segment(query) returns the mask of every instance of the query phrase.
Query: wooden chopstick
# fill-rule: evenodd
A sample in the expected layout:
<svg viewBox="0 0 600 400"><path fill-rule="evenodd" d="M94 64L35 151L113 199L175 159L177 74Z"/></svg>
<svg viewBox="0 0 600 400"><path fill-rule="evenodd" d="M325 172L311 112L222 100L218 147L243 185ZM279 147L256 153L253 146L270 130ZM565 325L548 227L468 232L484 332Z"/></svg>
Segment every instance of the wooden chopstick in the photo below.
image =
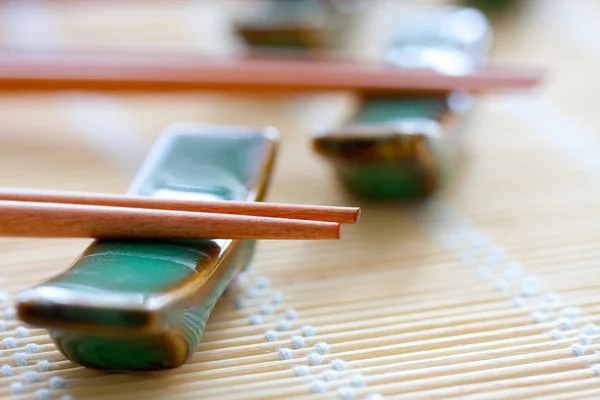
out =
<svg viewBox="0 0 600 400"><path fill-rule="evenodd" d="M505 88L528 88L537 84L541 75L537 70L481 70L468 75L454 76L423 70L403 70L386 64L319 60L265 59L248 58L208 59L191 56L163 55L125 55L94 53L62 52L29 52L5 51L0 53L0 91L29 90L41 91L70 90L111 91L133 90L166 91L180 90L293 91L315 91L346 90L382 94L402 94L408 92L446 92L458 89L472 91L480 91Z"/></svg>
<svg viewBox="0 0 600 400"><path fill-rule="evenodd" d="M0 188L0 200L72 204L123 207L151 209L242 215L264 217L333 222L344 224L352 224L358 221L360 214L360 207L335 207L253 202L229 201L211 201L205 200L199 201L162 199L139 196L128 196L97 193L11 188Z"/></svg>
<svg viewBox="0 0 600 400"><path fill-rule="evenodd" d="M299 220L224 214L102 206L47 203L1 200L0 205L0 236L44 238L104 238L177 239L248 239L309 240L340 239L339 224L330 222Z"/></svg>

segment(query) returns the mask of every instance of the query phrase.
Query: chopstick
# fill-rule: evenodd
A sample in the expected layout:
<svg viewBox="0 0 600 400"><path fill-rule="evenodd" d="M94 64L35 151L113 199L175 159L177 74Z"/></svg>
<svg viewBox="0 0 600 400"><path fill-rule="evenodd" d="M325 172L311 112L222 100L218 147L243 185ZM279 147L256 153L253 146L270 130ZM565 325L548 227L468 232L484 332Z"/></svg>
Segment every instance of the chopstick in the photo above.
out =
<svg viewBox="0 0 600 400"><path fill-rule="evenodd" d="M11 188L0 188L0 200L32 202L73 204L151 209L211 213L243 215L249 216L332 222L343 224L353 224L357 222L360 216L360 207L335 207L254 202L231 201L187 200L163 199L139 196L128 196L98 193Z"/></svg>
<svg viewBox="0 0 600 400"><path fill-rule="evenodd" d="M160 55L128 55L68 52L27 52L5 51L0 53L0 91L28 90L43 91L71 90L111 91L134 90L167 91L179 90L296 91L350 90L365 93L388 94L403 94L409 92L445 92L456 90L480 91L505 88L528 88L537 84L540 79L540 72L535 70L480 70L468 75L454 76L423 70L403 70L386 64L349 62L330 60L257 59L253 58L205 59L192 56Z"/></svg>
<svg viewBox="0 0 600 400"><path fill-rule="evenodd" d="M48 203L0 200L0 236L43 238L108 238L131 239L246 239L309 240L340 239L339 223L225 214L164 210L88 205Z"/></svg>

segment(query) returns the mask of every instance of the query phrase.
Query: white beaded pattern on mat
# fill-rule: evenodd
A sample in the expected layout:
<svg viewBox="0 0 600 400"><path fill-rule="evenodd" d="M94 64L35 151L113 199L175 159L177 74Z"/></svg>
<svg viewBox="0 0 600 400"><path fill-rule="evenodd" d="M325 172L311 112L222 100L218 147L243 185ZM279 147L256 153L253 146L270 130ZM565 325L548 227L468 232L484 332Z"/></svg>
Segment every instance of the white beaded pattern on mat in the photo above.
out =
<svg viewBox="0 0 600 400"><path fill-rule="evenodd" d="M456 253L462 265L473 269L481 279L488 282L495 290L512 296L512 305L517 308L533 305L534 311L530 313L531 322L536 324L549 322L556 326L546 332L553 340L564 341L574 356L578 357L594 354L600 356L600 351L594 351L598 346L593 343L591 336L600 335L600 329L592 322L586 323L580 308L563 305L557 292L544 291L540 277L529 274L520 262L511 260L504 247L492 242L487 234L476 227L449 207L433 203L422 214L426 219L430 234L448 250ZM600 376L600 364L594 364L589 367Z"/></svg>
<svg viewBox="0 0 600 400"><path fill-rule="evenodd" d="M298 360L298 364L290 366L296 376L306 378L308 385L308 389L314 393L328 393L333 382L337 383L337 396L343 400L352 400L359 399L355 390L367 386L363 375L350 369L345 361L333 355L331 346L323 341L317 341L317 335L315 327L301 324L299 313L293 309L287 309L284 304L284 297L282 293L271 288L269 279L264 276L254 277L251 267L238 274L230 290L236 294L235 302L237 309L248 314L248 323L254 325L269 325L269 329L264 331L264 340L278 346L274 351L280 360ZM365 400L382 400L384 396L374 393L361 398Z"/></svg>
<svg viewBox="0 0 600 400"><path fill-rule="evenodd" d="M38 400L49 400L53 399L68 400L75 400L72 396L64 394L65 380L59 376L49 374L53 368L53 361L47 357L48 350L56 350L52 344L42 344L35 343L41 336L47 334L42 330L30 330L15 319L15 309L11 306L12 302L6 294L0 292L0 340L0 357L2 365L0 367L0 377L6 386L10 395L29 395Z"/></svg>

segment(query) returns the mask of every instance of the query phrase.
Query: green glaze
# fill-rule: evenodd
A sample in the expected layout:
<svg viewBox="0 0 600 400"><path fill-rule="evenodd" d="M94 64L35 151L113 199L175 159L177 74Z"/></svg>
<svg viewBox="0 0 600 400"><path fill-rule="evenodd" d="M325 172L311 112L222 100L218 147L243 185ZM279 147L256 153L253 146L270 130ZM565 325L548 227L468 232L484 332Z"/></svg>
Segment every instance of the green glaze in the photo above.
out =
<svg viewBox="0 0 600 400"><path fill-rule="evenodd" d="M341 166L340 169L343 175L343 179L347 186L351 188L354 193L362 197L384 199L409 198L417 198L427 191L427 189L419 178L420 171L415 163L407 162L381 162L383 163L359 164L349 164Z"/></svg>
<svg viewBox="0 0 600 400"><path fill-rule="evenodd" d="M456 144L454 126L466 109L468 94L456 92L427 97L416 97L409 94L396 98L364 98L361 107L345 125L317 136L313 143L316 152L330 160L342 181L351 192L366 199L385 200L419 199L431 195L442 187L450 175ZM385 56L387 62L399 68L414 69L430 69L442 73L457 75L470 73L481 64L491 42L491 30L484 15L479 11L462 7L440 7L420 13L407 12L399 21L398 32L391 42Z"/></svg>
<svg viewBox="0 0 600 400"><path fill-rule="evenodd" d="M347 125L353 128L353 132L345 132L344 128L315 138L314 145L317 152L329 158L335 166L342 181L352 193L364 198L386 200L420 198L429 194L437 188L444 174L442 161L443 157L440 153L439 139L434 132L440 131L442 124L441 120L449 113L445 98L428 98L406 99L373 99L365 100L361 109Z"/></svg>
<svg viewBox="0 0 600 400"><path fill-rule="evenodd" d="M444 98L394 98L392 99L368 99L363 102L360 109L351 121L351 123L358 124L376 124L389 123L399 119L414 118L421 118L430 119L437 122L447 108L446 102Z"/></svg>
<svg viewBox="0 0 600 400"><path fill-rule="evenodd" d="M182 364L196 349L208 318L216 302L234 275L251 260L255 243L251 241L215 240L146 241L103 240L94 242L64 273L21 294L18 305L18 316L27 323L48 328L59 349L74 362L93 368L124 371L149 371L175 367ZM258 201L266 188L275 150L276 133L270 130L260 131L238 128L191 126L179 126L166 133L157 143L130 189L129 194L174 198L203 198Z"/></svg>
<svg viewBox="0 0 600 400"><path fill-rule="evenodd" d="M248 46L253 49L274 50L278 52L285 50L305 52L310 50L336 47L346 39L348 32L362 14L368 1L346 0L342 2L334 0L273 0L257 3L246 18L236 23L236 31Z"/></svg>

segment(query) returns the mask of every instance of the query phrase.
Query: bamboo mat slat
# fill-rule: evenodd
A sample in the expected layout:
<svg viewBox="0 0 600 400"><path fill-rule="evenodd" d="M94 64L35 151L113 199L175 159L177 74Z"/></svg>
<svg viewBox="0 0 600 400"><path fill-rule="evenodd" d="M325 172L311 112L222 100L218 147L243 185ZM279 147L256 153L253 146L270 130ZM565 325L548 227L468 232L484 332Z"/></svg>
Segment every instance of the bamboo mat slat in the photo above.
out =
<svg viewBox="0 0 600 400"><path fill-rule="evenodd" d="M511 14L494 20L496 41L492 60L541 64L549 68L543 87L528 94L491 94L478 99L464 134L464 164L445 191L424 205L365 205L346 196L326 164L310 152L310 133L343 120L355 108L357 99L349 95L251 96L193 93L163 95L68 93L0 96L0 185L123 193L153 141L169 123L183 121L278 127L283 139L270 197L272 201L363 206L361 223L347 229L341 242L261 242L251 268L239 275L217 305L198 350L182 368L151 374L105 374L76 366L59 354L44 330L23 326L15 317L11 299L20 290L65 269L89 240L0 240L0 398L13 399L283 399L600 399L600 276L596 273L600 239L600 120L594 94L599 92L600 36L594 17L600 15L600 4L594 1L531 0L523 3ZM143 50L213 54L239 51L240 42L231 35L228 17L243 12L245 1L211 2L185 1L117 4L97 1L40 1L0 2L0 46L17 48ZM394 17L405 2L379 0L356 31L353 51L369 58L381 53L381 40L394 28Z"/></svg>

